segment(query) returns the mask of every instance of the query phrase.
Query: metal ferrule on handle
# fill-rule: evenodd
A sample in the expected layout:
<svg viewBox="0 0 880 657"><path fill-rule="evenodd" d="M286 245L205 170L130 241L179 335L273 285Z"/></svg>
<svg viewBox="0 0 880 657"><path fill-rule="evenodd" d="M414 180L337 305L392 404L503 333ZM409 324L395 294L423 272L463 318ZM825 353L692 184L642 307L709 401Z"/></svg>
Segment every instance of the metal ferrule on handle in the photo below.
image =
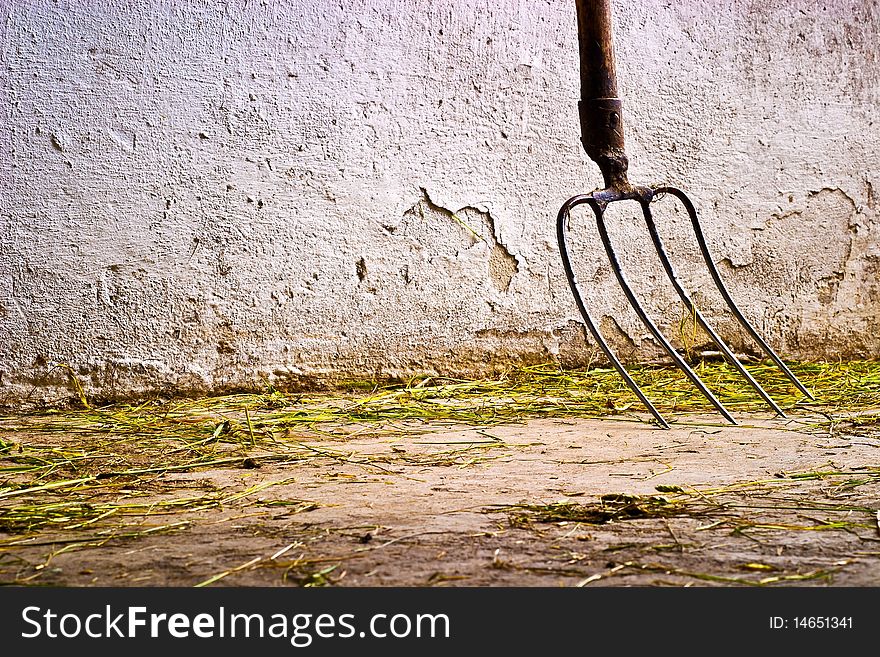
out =
<svg viewBox="0 0 880 657"><path fill-rule="evenodd" d="M581 98L578 104L583 146L589 157L596 162L602 172L606 188L625 190L629 188L626 174L628 163L624 148L624 138L621 100L617 96L617 85L612 33L610 0L576 0L579 42Z"/></svg>

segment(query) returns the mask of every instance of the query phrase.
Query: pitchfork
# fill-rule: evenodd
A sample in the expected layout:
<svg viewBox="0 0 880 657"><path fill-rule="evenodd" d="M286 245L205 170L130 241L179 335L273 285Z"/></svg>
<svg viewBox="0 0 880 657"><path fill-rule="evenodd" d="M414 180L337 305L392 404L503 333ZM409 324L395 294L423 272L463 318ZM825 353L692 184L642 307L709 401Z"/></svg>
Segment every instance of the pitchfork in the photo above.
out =
<svg viewBox="0 0 880 657"><path fill-rule="evenodd" d="M784 412L748 371L705 319L682 286L668 257L652 216L650 205L653 199L668 194L679 200L688 214L702 255L717 288L736 319L760 347L802 393L812 400L812 395L741 313L723 283L708 248L693 204L684 192L672 186L649 187L630 184L627 177L628 160L625 154L621 102L617 95L616 75L612 39L610 0L576 0L580 61L581 99L578 105L583 145L588 156L597 163L603 176L605 188L570 198L560 209L557 220L558 242L566 275L580 313L593 337L618 372L662 428L669 428L668 424L632 378L603 337L584 305L568 252L567 235L570 211L578 205L587 204L595 215L599 235L615 275L628 301L640 319L676 364L726 420L733 424L737 422L673 347L646 313L626 279L609 238L603 212L614 201L633 200L640 204L649 234L666 274L688 311L718 347L725 358L749 383L766 403L781 417L785 418Z"/></svg>

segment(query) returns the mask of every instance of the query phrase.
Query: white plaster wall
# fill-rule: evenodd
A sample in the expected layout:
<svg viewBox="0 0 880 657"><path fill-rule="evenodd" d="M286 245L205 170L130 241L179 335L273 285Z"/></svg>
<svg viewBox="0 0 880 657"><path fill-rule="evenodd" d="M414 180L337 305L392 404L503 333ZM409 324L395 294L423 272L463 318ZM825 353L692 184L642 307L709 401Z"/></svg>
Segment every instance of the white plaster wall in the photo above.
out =
<svg viewBox="0 0 880 657"><path fill-rule="evenodd" d="M200 391L295 383L334 376L480 373L517 363L556 359L566 365L584 365L598 353L582 329L563 274L555 241L555 214L566 197L598 187L600 176L579 145L577 43L573 2L383 0L223 2L215 0L0 0L0 401L41 400L68 393L64 363L78 374L92 394L108 398L165 389ZM876 1L806 0L645 2L615 4L616 39L632 181L673 183L691 193L731 292L771 343L789 358L880 357L877 199L880 138L880 11ZM575 217L574 232L587 303L626 359L654 358L658 352L617 288L589 222ZM646 232L622 211L612 217L612 232L633 282L652 313L674 338L681 332L682 311L650 250ZM714 295L682 215L661 206L662 229L687 284L723 334L740 350L752 349Z"/></svg>

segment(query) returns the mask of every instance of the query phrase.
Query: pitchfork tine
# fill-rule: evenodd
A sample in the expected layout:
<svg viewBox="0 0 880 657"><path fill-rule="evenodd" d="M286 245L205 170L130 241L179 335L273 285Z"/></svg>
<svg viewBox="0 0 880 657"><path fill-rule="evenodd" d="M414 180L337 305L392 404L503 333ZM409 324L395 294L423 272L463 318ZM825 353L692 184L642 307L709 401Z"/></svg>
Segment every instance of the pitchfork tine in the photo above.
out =
<svg viewBox="0 0 880 657"><path fill-rule="evenodd" d="M558 214L557 221L557 238L566 276L580 313L589 331L616 370L639 399L650 412L661 427L669 430L669 425L632 378L604 339L584 304L578 287L578 283L571 264L567 246L567 231L571 208L584 203L590 204L596 212L601 212L595 200L589 195L580 195L570 199L563 205Z"/></svg>
<svg viewBox="0 0 880 657"><path fill-rule="evenodd" d="M670 281L687 309L695 318L728 360L752 386L756 391L780 417L787 418L782 410L736 357L729 347L707 322L702 314L696 307L679 281L666 252L650 210L649 203L642 202L642 207L648 229L658 255Z"/></svg>
<svg viewBox="0 0 880 657"><path fill-rule="evenodd" d="M746 319L734 302L726 288L710 253L701 228L694 205L682 190L672 187L661 187L655 190L656 194L669 193L680 200L688 213L703 257L717 288L733 314L741 325L762 349L798 389L811 400L815 399L814 395L802 384L781 359Z"/></svg>
<svg viewBox="0 0 880 657"><path fill-rule="evenodd" d="M601 208L597 205L593 206L596 216L598 230L614 273L628 301L643 323L650 331L665 350L691 381L729 423L736 425L736 421L679 354L668 341L659 329L648 316L639 302L628 283L617 259L606 228ZM641 204L646 208L646 202Z"/></svg>

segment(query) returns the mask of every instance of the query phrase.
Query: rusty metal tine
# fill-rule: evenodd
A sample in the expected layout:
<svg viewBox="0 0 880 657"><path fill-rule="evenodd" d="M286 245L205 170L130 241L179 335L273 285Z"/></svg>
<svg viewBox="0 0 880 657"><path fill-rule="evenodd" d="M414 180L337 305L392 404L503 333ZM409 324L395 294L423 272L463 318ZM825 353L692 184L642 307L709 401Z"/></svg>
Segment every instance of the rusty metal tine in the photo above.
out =
<svg viewBox="0 0 880 657"><path fill-rule="evenodd" d="M559 247L566 276L580 313L589 331L616 370L662 428L669 429L669 425L632 378L604 339L583 303L576 278L570 260L567 247L567 238L566 234L570 215L570 210L578 205L586 203L591 205L596 213L601 214L601 209L591 195L578 195L565 202L558 213L557 222L557 234Z"/></svg>
<svg viewBox="0 0 880 657"><path fill-rule="evenodd" d="M603 218L601 208L596 204L593 208L596 216L599 233L613 270L623 291L631 305L641 320L654 336L680 369L684 372L691 381L719 412L723 416L732 424L737 425L736 421L677 352L663 335L659 329L647 315L629 285L618 261L609 237Z"/></svg>
<svg viewBox="0 0 880 657"><path fill-rule="evenodd" d="M655 189L655 194L669 193L681 201L689 215L703 258L718 289L731 311L742 326L762 349L798 389L811 400L815 399L814 395L802 384L781 359L746 319L736 305L726 288L714 263L703 234L694 205L682 190L666 186Z"/></svg>
<svg viewBox="0 0 880 657"><path fill-rule="evenodd" d="M751 385L767 404L782 418L787 417L783 411L743 365L728 346L707 322L705 318L696 307L678 279L656 227L648 202L641 202L646 223L657 253L669 279L688 311L692 314L726 358Z"/></svg>

